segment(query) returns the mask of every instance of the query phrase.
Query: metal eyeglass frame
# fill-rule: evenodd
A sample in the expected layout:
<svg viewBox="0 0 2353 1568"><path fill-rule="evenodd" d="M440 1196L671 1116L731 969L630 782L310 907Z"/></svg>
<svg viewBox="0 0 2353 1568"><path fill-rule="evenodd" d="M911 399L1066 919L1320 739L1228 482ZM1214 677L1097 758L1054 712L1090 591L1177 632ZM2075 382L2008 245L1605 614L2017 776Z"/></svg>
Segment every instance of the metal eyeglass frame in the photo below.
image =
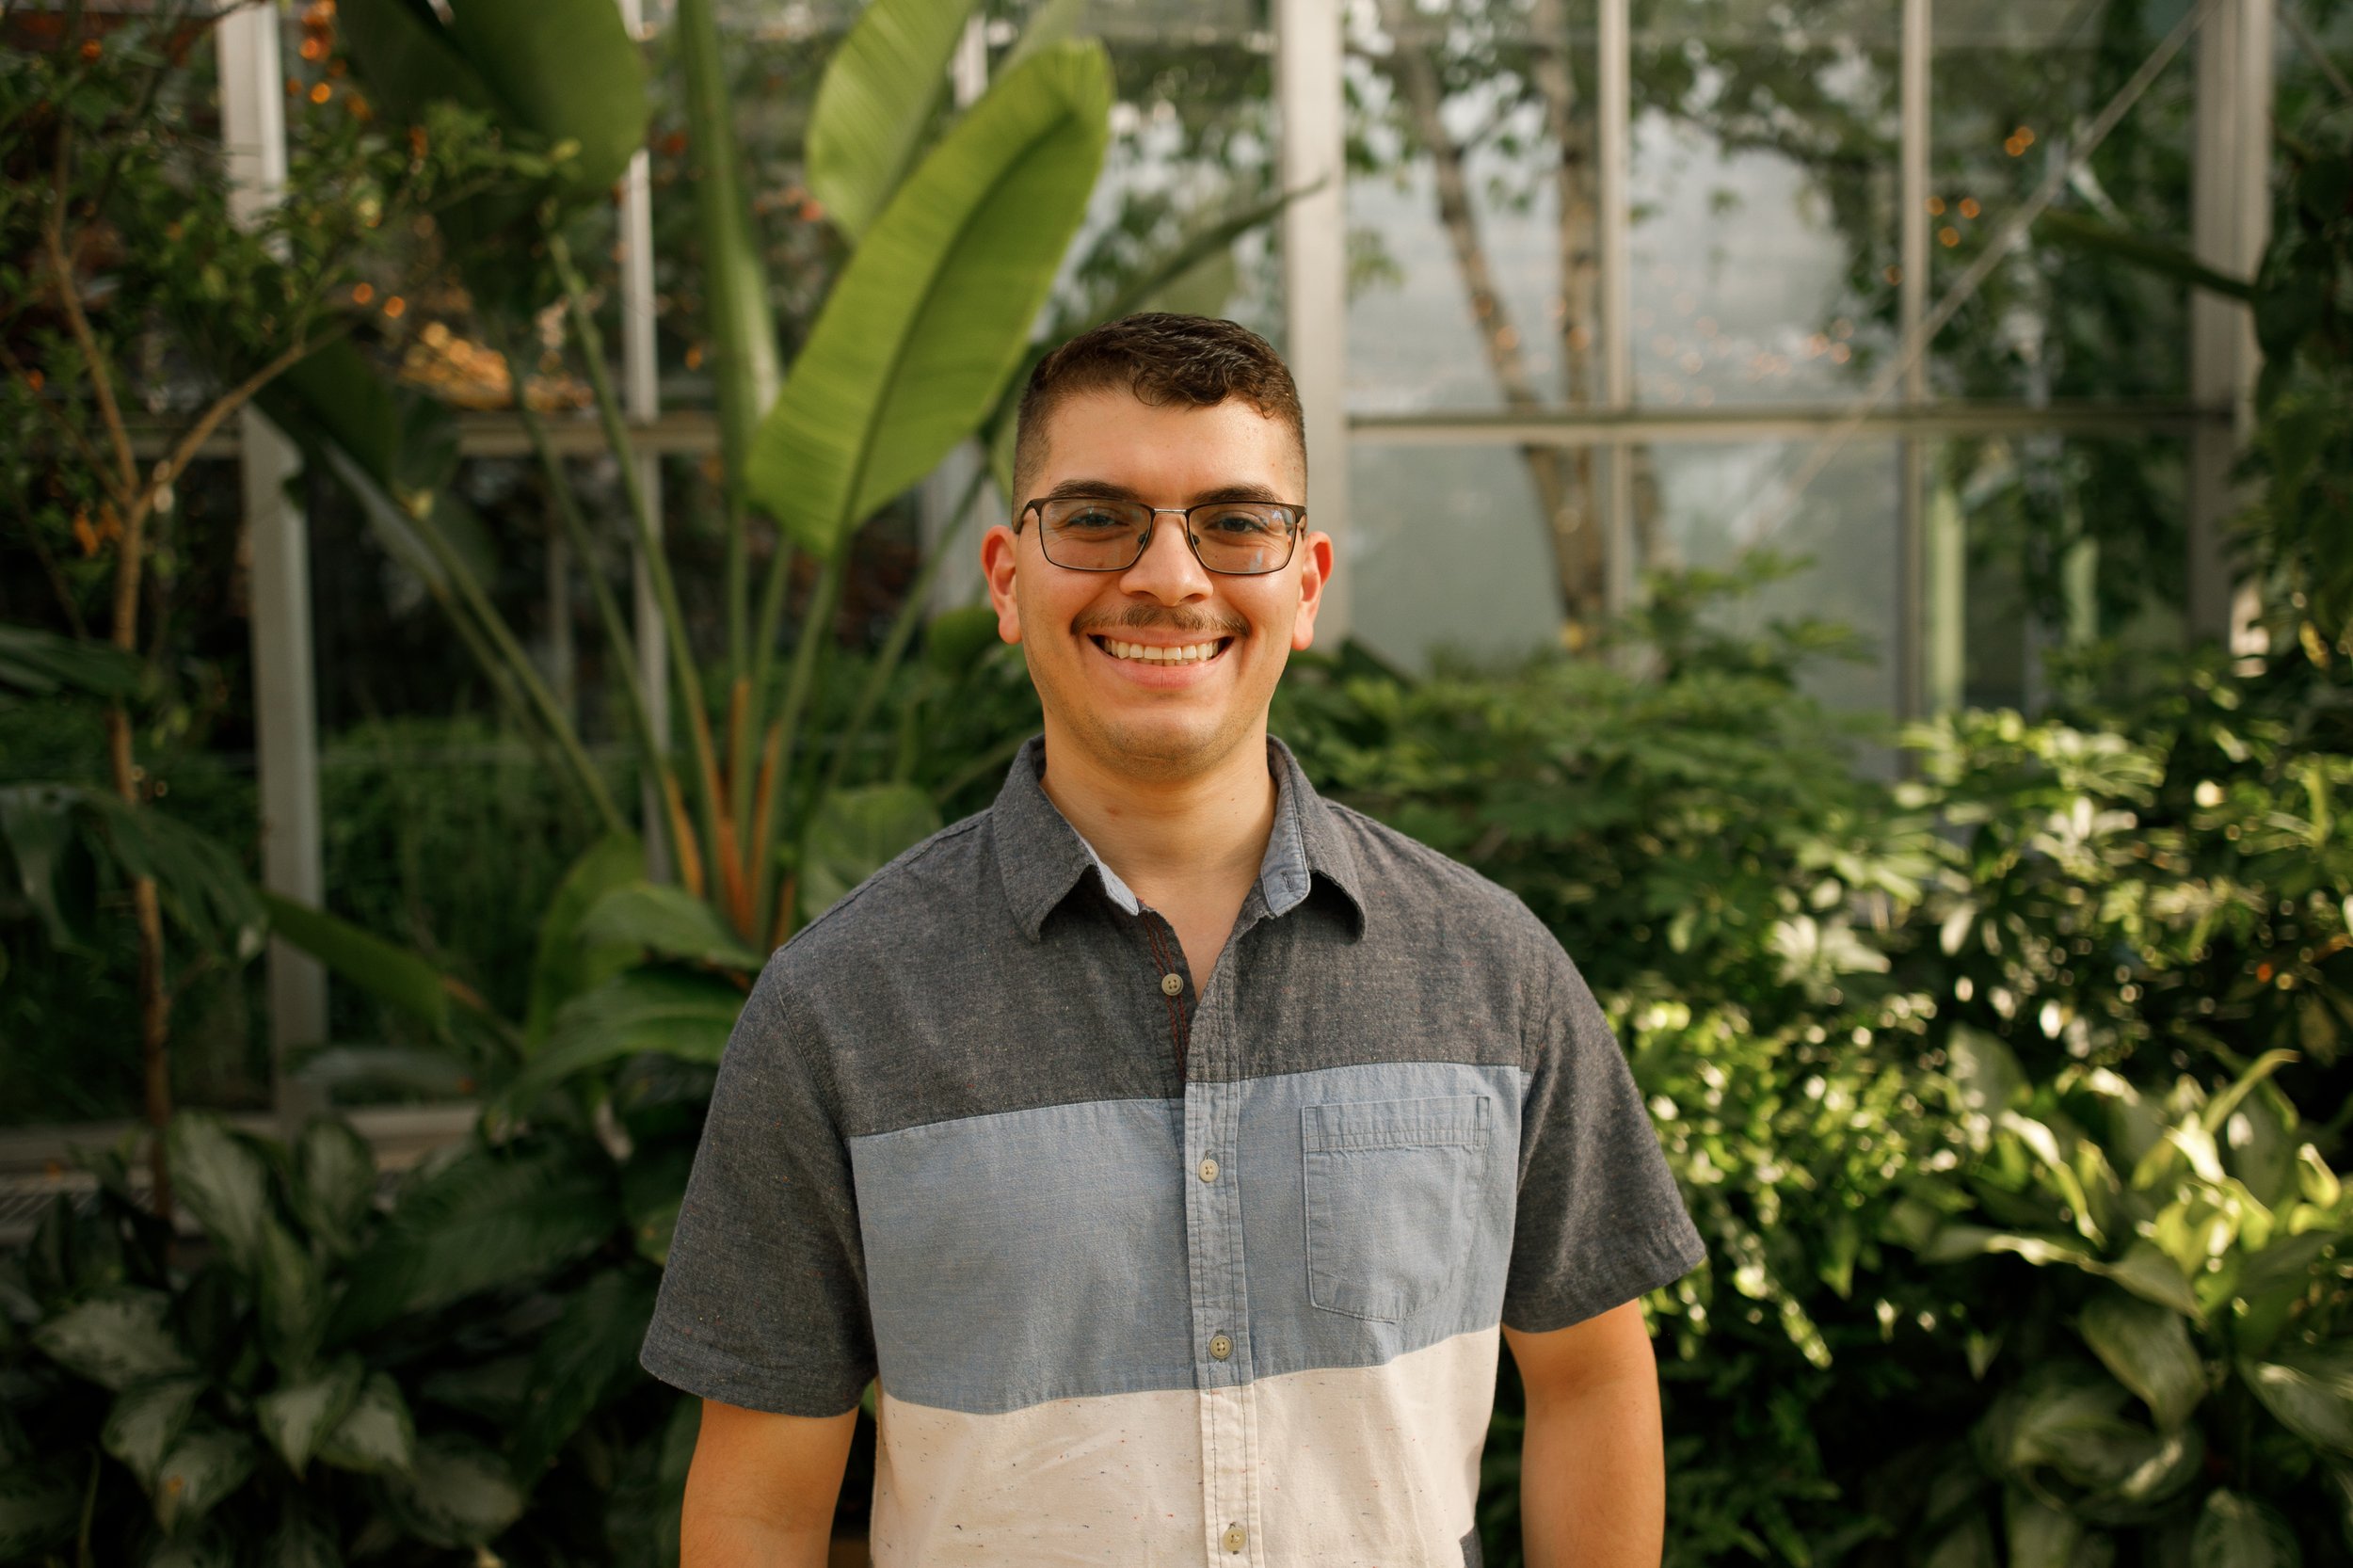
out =
<svg viewBox="0 0 2353 1568"><path fill-rule="evenodd" d="M1178 515L1184 520L1183 532L1188 547L1202 568L1214 574L1238 576L1269 575L1288 568L1305 531L1306 507L1293 504L1230 500L1206 503L1188 508L1144 506L1151 518L1139 536L1136 554L1125 565L1111 567L1077 567L1055 561L1047 548L1041 507L1056 501L1091 501L1109 505L1140 506L1144 504L1109 496L1049 496L1027 501L1016 517L1016 533L1033 512L1040 514L1040 548L1048 562L1063 569L1094 572L1123 572L1132 569L1148 549L1157 527L1157 517L1164 512ZM1191 529L1191 518L1194 512L1243 505L1275 506L1292 514L1293 521L1284 559L1275 565L1255 572L1233 571L1212 567L1202 556L1198 540Z"/></svg>

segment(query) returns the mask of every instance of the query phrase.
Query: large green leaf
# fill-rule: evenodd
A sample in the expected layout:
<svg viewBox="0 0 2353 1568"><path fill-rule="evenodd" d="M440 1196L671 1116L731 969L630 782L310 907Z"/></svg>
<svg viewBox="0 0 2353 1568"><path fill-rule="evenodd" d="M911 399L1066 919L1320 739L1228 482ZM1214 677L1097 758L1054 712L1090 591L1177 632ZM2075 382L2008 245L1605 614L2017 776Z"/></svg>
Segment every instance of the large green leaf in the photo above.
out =
<svg viewBox="0 0 2353 1568"><path fill-rule="evenodd" d="M2228 1489L2218 1488L2208 1496L2193 1534L2189 1555L2190 1568L2297 1568L2302 1560L2293 1533L2278 1514L2263 1502Z"/></svg>
<svg viewBox="0 0 2353 1568"><path fill-rule="evenodd" d="M598 899L580 922L580 938L588 943L624 946L662 957L696 961L744 972L757 972L765 956L745 943L709 903L674 885L640 881L610 889Z"/></svg>
<svg viewBox="0 0 2353 1568"><path fill-rule="evenodd" d="M364 353L346 337L338 337L283 373L260 397L265 409L296 441L308 445L328 440L340 445L403 504L422 504L454 476L459 457L457 422L449 405L381 374ZM404 0L364 0L337 13L345 42L380 12L407 10ZM489 536L475 530L468 537L477 550L476 570L490 570Z"/></svg>
<svg viewBox="0 0 2353 1568"><path fill-rule="evenodd" d="M342 0L336 14L337 32L381 109L410 124L422 122L427 104L447 100L488 113L497 113L497 104L489 88L457 48L426 0Z"/></svg>
<svg viewBox="0 0 2353 1568"><path fill-rule="evenodd" d="M533 1280L593 1249L615 1232L620 1220L611 1175L563 1148L532 1153L470 1150L405 1194L367 1249L354 1262L331 1331L337 1341L371 1331L400 1317L431 1312L483 1290Z"/></svg>
<svg viewBox="0 0 2353 1568"><path fill-rule="evenodd" d="M2095 1556L2112 1556L2112 1545L2104 1555L2099 1548L2108 1544L2104 1536L2087 1540L2087 1528L2081 1520L2053 1506L2025 1488L2013 1486L2006 1493L2005 1509L2009 1568L2088 1568Z"/></svg>
<svg viewBox="0 0 2353 1568"><path fill-rule="evenodd" d="M262 1271L265 1232L271 1225L267 1168L259 1152L211 1112L188 1111L175 1114L167 1131L167 1149L175 1192L205 1230L229 1264L250 1279Z"/></svg>
<svg viewBox="0 0 2353 1568"><path fill-rule="evenodd" d="M298 1479L328 1439L354 1411L368 1375L365 1366L357 1356L344 1356L310 1376L284 1384L254 1401L254 1416L263 1432ZM388 1425L389 1416L378 1416L378 1429L395 1431L397 1424Z"/></svg>
<svg viewBox="0 0 2353 1568"><path fill-rule="evenodd" d="M168 1533L177 1533L195 1523L240 1487L251 1474L255 1464L254 1444L246 1433L215 1427L194 1427L183 1432L168 1449L157 1470L151 1495L156 1519Z"/></svg>
<svg viewBox="0 0 2353 1568"><path fill-rule="evenodd" d="M142 1485L152 1490L164 1459L187 1424L205 1384L201 1378L182 1375L137 1384L120 1393L114 1401L102 1434L102 1447L136 1475Z"/></svg>
<svg viewBox="0 0 2353 1568"><path fill-rule="evenodd" d="M902 853L939 829L938 814L926 792L910 784L881 784L837 792L824 799L811 824L799 885L802 908L811 920Z"/></svg>
<svg viewBox="0 0 2353 1568"><path fill-rule="evenodd" d="M702 250L699 281L706 303L707 364L717 393L724 464L730 485L740 491L753 437L781 383L781 365L765 267L752 219L734 128L713 0L680 0L673 29L683 74L688 121L688 150ZM729 570L741 570L731 541Z"/></svg>
<svg viewBox="0 0 2353 1568"><path fill-rule="evenodd" d="M634 1267L602 1272L569 1297L558 1320L538 1340L520 1421L512 1434L517 1473L529 1478L543 1470L584 1419L611 1395L638 1377L638 1357L652 1313L658 1278Z"/></svg>
<svg viewBox="0 0 2353 1568"><path fill-rule="evenodd" d="M86 801L104 821L108 847L127 875L154 878L167 909L200 946L242 961L260 952L264 917L257 893L234 854L212 837L156 807L131 808L111 793L91 792Z"/></svg>
<svg viewBox="0 0 2353 1568"><path fill-rule="evenodd" d="M558 1015L546 1044L506 1092L509 1104L527 1108L538 1096L572 1075L648 1051L692 1062L717 1063L744 1000L741 990L714 977L650 969L628 971L571 1001Z"/></svg>
<svg viewBox="0 0 2353 1568"><path fill-rule="evenodd" d="M570 144L577 152L558 168L559 182L576 199L600 198L620 176L644 140L649 107L643 62L616 6L605 0L451 0L449 36L497 100L505 122L530 129L552 150Z"/></svg>
<svg viewBox="0 0 2353 1568"><path fill-rule="evenodd" d="M390 1375L379 1372L369 1374L349 1408L315 1449L318 1460L342 1469L368 1473L396 1473L407 1470L413 1461L416 1443L413 1420L408 1407Z"/></svg>
<svg viewBox="0 0 2353 1568"><path fill-rule="evenodd" d="M811 108L806 145L808 187L844 235L856 242L885 208L913 162L947 88L947 72L975 0L871 0L828 62Z"/></svg>
<svg viewBox="0 0 2353 1568"><path fill-rule="evenodd" d="M273 1219L265 1224L255 1282L264 1350L283 1374L297 1375L309 1369L325 1333L329 1304L324 1272L309 1247Z"/></svg>
<svg viewBox="0 0 2353 1568"><path fill-rule="evenodd" d="M258 1568L342 1568L344 1557L331 1531L294 1498L290 1497L282 1512L279 1525L263 1549Z"/></svg>
<svg viewBox="0 0 2353 1568"><path fill-rule="evenodd" d="M2313 1350L2281 1352L2268 1362L2241 1362L2240 1374L2260 1400L2281 1422L2307 1441L2338 1453L2353 1453L2353 1344L2338 1343Z"/></svg>
<svg viewBox="0 0 2353 1568"><path fill-rule="evenodd" d="M601 839L568 868L540 916L525 1019L525 1050L536 1050L543 1041L557 1011L568 1000L617 973L633 954L624 947L600 951L584 947L580 939L580 920L605 892L641 878L644 872L644 851L635 835L615 834Z"/></svg>
<svg viewBox="0 0 2353 1568"><path fill-rule="evenodd" d="M293 1147L295 1176L290 1194L298 1218L337 1254L348 1256L356 1247L374 1203L378 1175L372 1148L349 1124L338 1118L322 1116L306 1123Z"/></svg>
<svg viewBox="0 0 2353 1568"><path fill-rule="evenodd" d="M138 691L144 678L141 661L108 643L90 638L69 637L32 627L0 624L0 687L42 697L69 690L102 697L125 697Z"/></svg>
<svg viewBox="0 0 2353 1568"><path fill-rule="evenodd" d="M929 153L868 232L836 283L756 443L749 474L751 494L798 545L827 557L837 554L856 525L929 470L990 410L1016 361L1100 168L1110 95L1110 70L1098 46L1065 42L1042 52L1011 72Z"/></svg>
<svg viewBox="0 0 2353 1568"><path fill-rule="evenodd" d="M194 1364L168 1325L170 1299L157 1290L125 1289L86 1299L34 1329L33 1342L54 1360L87 1380L120 1393L137 1382L195 1370Z"/></svg>
<svg viewBox="0 0 2353 1568"><path fill-rule="evenodd" d="M2115 1377L2147 1404L2162 1429L2179 1427L2205 1393L2204 1368L2181 1313L2112 1288L2097 1295L2085 1306L2079 1327L2085 1340Z"/></svg>
<svg viewBox="0 0 2353 1568"><path fill-rule="evenodd" d="M386 1495L405 1528L430 1544L452 1548L485 1545L521 1515L526 1498L506 1464L493 1452L466 1439L444 1435L421 1443L412 1467L386 1479Z"/></svg>
<svg viewBox="0 0 2353 1568"><path fill-rule="evenodd" d="M273 893L263 894L274 933L328 968L331 972L428 1027L439 1028L446 1021L451 994L441 973L424 959L323 911Z"/></svg>
<svg viewBox="0 0 2353 1568"><path fill-rule="evenodd" d="M77 818L84 815L85 791L75 786L41 782L0 787L0 850L15 866L18 889L41 920L51 944L62 949L73 946L75 922L68 920L63 874L79 840Z"/></svg>

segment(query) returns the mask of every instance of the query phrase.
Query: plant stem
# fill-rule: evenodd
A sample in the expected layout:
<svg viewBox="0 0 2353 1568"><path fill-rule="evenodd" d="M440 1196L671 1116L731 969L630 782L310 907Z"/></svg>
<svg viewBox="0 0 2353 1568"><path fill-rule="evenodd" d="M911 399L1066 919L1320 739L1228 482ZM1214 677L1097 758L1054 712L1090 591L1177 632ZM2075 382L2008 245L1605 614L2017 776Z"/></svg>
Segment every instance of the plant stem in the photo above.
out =
<svg viewBox="0 0 2353 1568"><path fill-rule="evenodd" d="M630 439L604 358L600 336L587 304L585 288L561 234L552 228L546 232L550 254L564 288L567 306L612 455L621 471L624 490L642 561L655 594L670 652L673 680L687 719L694 755L698 810L703 818L701 838L707 852L715 856L721 838L719 820L723 810L738 809L732 802L725 804L709 720L684 618L662 545L655 534ZM712 865L710 886L723 886L719 866Z"/></svg>
<svg viewBox="0 0 2353 1568"><path fill-rule="evenodd" d="M560 520L588 579L600 625L619 676L627 711L644 765L654 781L659 797L666 803L676 789L668 760L667 737L655 734L647 706L633 645L566 472L548 437L545 424L523 393L520 367L506 342L497 344L515 392L515 406L555 503ZM666 808L655 813L670 850L672 866L682 866L690 846L681 842Z"/></svg>
<svg viewBox="0 0 2353 1568"><path fill-rule="evenodd" d="M847 541L840 554L825 562L812 589L797 642L783 706L775 725L778 742L772 748L776 762L769 788L780 792L786 790L792 776L799 728L822 664L832 644L831 631L846 571ZM774 842L749 845L749 853L758 857L752 907L764 910L779 870ZM789 808L773 814L777 842L786 824L807 817L813 803L803 802L798 812Z"/></svg>

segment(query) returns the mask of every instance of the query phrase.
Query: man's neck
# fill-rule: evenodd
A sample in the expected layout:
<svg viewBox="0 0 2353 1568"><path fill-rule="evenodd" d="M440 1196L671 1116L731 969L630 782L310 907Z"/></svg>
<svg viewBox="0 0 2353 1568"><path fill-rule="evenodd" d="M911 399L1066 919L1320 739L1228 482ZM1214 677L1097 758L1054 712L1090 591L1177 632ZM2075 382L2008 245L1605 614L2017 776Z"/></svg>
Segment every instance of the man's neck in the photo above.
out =
<svg viewBox="0 0 2353 1568"><path fill-rule="evenodd" d="M1108 766L1070 740L1058 743L1049 724L1042 784L1048 796L1105 862L1145 902L1180 922L1220 909L1228 926L1257 873L1273 824L1278 792L1269 767L1264 728L1201 774L1172 779L1136 778Z"/></svg>

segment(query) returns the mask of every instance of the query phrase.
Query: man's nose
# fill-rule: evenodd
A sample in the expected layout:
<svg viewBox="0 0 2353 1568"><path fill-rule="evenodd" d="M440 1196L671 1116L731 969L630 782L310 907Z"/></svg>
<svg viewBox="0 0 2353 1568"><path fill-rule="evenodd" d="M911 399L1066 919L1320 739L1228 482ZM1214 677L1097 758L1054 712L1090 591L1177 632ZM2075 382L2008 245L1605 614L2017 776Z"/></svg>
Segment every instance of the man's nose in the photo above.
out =
<svg viewBox="0 0 2353 1568"><path fill-rule="evenodd" d="M1175 604L1208 597L1214 590L1212 581L1194 554L1187 538L1183 514L1172 510L1156 514L1151 537L1138 561L1122 576L1121 588L1129 593L1152 598L1164 604Z"/></svg>

